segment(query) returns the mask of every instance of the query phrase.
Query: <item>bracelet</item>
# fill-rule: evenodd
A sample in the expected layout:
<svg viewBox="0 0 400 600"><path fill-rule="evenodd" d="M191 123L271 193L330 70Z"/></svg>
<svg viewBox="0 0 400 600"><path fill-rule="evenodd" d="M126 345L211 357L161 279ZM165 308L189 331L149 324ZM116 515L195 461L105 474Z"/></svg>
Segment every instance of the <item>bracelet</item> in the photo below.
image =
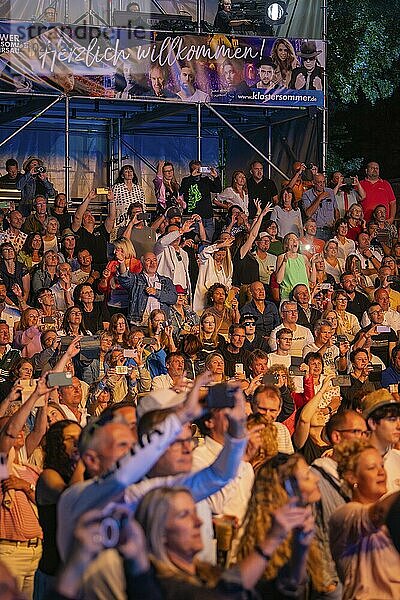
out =
<svg viewBox="0 0 400 600"><path fill-rule="evenodd" d="M265 560L268 561L272 560L271 559L271 555L265 553L259 545L256 545L254 548L255 552Z"/></svg>

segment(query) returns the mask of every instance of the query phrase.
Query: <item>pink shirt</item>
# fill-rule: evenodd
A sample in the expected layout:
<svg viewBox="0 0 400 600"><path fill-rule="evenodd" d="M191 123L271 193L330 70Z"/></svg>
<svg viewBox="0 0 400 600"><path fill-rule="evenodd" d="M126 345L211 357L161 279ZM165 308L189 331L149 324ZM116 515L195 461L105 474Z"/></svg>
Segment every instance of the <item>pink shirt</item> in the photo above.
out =
<svg viewBox="0 0 400 600"><path fill-rule="evenodd" d="M374 208L379 204L386 206L386 215L388 219L390 215L390 202L396 202L396 198L389 182L380 178L374 183L364 178L360 183L366 193L366 197L361 203L364 213L364 217L366 222L370 221Z"/></svg>

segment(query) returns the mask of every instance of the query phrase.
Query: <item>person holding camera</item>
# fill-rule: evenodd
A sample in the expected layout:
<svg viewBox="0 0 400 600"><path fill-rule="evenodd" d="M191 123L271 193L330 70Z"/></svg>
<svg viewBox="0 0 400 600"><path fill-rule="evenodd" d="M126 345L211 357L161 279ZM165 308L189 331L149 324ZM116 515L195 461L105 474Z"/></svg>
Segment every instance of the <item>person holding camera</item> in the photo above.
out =
<svg viewBox="0 0 400 600"><path fill-rule="evenodd" d="M384 315L382 308L378 303L372 303L368 310L368 316L370 320L370 324L359 331L354 340L354 349L363 348L366 343L370 341L371 345L370 347L372 354L376 355L385 365L389 364L391 353L397 342L397 335L389 326L383 325Z"/></svg>
<svg viewBox="0 0 400 600"><path fill-rule="evenodd" d="M328 185L329 188L333 189L334 194L337 202L339 212L341 219L345 216L350 206L355 203L359 203L366 198L366 193L361 185L357 176L346 178L339 172L334 172Z"/></svg>
<svg viewBox="0 0 400 600"><path fill-rule="evenodd" d="M129 222L128 209L132 203L139 203L145 212L145 196L142 187L139 185L137 176L132 165L127 164L122 167L118 175L118 177L112 189L114 194L116 210L116 217L110 241L112 241L119 236L119 229L125 229Z"/></svg>
<svg viewBox="0 0 400 600"><path fill-rule="evenodd" d="M190 175L182 179L179 192L185 201L188 214L198 213L202 218L207 235L207 239L211 242L213 238L214 232L213 206L212 205L211 193L220 193L222 190L222 183L217 171L214 167L203 167L200 161L196 160L191 160L189 164Z"/></svg>
<svg viewBox="0 0 400 600"><path fill-rule="evenodd" d="M18 209L24 216L28 216L31 211L33 199L39 195L44 197L45 199L56 196L56 192L52 183L49 181L47 172L42 159L32 156L30 156L23 164L24 175L17 181L17 187L21 192L21 200Z"/></svg>

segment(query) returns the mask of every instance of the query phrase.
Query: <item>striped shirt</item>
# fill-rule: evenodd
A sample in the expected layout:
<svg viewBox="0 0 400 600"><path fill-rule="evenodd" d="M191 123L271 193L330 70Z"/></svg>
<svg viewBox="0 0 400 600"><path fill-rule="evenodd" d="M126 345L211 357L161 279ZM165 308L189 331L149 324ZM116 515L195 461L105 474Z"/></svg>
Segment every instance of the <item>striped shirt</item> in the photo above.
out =
<svg viewBox="0 0 400 600"><path fill-rule="evenodd" d="M34 538L42 538L42 531L37 516L35 507L24 492L20 490L10 490L5 498L0 487L0 539L19 541L27 541ZM13 463L10 469L10 473L32 484L36 485L39 475L38 471L34 467L27 465L21 465ZM3 505L4 500L8 507Z"/></svg>

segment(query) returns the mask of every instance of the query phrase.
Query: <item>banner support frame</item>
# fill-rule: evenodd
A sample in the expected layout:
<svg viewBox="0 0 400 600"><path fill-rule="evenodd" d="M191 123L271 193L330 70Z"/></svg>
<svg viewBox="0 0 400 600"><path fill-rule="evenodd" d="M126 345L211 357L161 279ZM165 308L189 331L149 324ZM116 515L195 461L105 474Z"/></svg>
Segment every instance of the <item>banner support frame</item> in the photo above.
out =
<svg viewBox="0 0 400 600"><path fill-rule="evenodd" d="M205 104L210 111L214 114L229 128L241 139L250 147L260 156L267 162L267 164L280 174L285 179L290 178L284 173L258 148L249 140L234 126L217 111L213 106L209 104Z"/></svg>
<svg viewBox="0 0 400 600"><path fill-rule="evenodd" d="M64 177L64 186L66 197L67 203L67 207L69 207L70 201L70 109L70 98L65 94L65 163L64 168L65 172Z"/></svg>
<svg viewBox="0 0 400 600"><path fill-rule="evenodd" d="M65 97L65 95L59 96L47 106L18 128L11 134L6 138L0 142L0 147L1 147L12 139L21 132L27 127L34 122L50 109L57 103Z"/></svg>

